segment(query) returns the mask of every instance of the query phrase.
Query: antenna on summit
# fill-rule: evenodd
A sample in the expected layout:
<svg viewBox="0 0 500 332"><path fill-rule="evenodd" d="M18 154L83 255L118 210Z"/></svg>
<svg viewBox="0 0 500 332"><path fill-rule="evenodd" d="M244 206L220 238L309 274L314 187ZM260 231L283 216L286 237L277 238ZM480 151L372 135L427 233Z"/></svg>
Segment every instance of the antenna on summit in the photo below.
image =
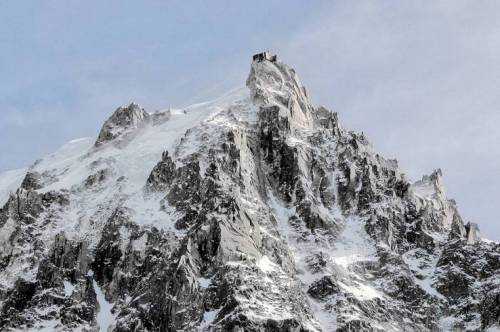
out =
<svg viewBox="0 0 500 332"><path fill-rule="evenodd" d="M276 55L272 55L269 50L264 51L266 52L258 53L253 55L253 61L261 62L264 61L276 62L277 58L277 56Z"/></svg>

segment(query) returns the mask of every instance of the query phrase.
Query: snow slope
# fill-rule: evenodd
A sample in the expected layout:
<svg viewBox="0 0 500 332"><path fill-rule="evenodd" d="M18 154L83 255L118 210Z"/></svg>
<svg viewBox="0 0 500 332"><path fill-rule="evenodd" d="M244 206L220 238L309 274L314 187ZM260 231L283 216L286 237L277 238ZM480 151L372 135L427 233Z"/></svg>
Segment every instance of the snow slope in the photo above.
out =
<svg viewBox="0 0 500 332"><path fill-rule="evenodd" d="M11 170L0 173L0 206L6 203L10 195L15 192L22 182L27 172L27 168L23 168L21 169Z"/></svg>

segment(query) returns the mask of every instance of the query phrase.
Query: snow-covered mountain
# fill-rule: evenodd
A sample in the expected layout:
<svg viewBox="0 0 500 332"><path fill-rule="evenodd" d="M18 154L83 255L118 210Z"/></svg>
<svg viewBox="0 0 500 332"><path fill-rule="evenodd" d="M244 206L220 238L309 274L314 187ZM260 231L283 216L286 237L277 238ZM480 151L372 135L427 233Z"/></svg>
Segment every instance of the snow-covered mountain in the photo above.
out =
<svg viewBox="0 0 500 332"><path fill-rule="evenodd" d="M454 201L447 198L440 169L412 184L394 161L379 156L364 136L341 127L337 114L313 105L294 70L266 53L254 57L245 87L208 103L149 113L136 104L118 108L104 124L97 139L89 138L74 140L26 169L0 174L0 330L11 331L473 331L500 330L500 244L481 239L477 225L463 222Z"/></svg>

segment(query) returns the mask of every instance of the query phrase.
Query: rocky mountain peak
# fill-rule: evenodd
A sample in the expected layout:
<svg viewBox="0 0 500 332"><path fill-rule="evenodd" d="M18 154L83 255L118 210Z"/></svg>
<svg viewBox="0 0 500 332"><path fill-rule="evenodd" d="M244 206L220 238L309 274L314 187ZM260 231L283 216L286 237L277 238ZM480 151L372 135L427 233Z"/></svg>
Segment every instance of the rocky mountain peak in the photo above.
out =
<svg viewBox="0 0 500 332"><path fill-rule="evenodd" d="M125 133L133 131L139 127L151 117L142 107L135 103L131 103L128 107L118 107L113 114L107 119L103 125L94 146L98 146L106 142L116 139L116 138L124 135Z"/></svg>
<svg viewBox="0 0 500 332"><path fill-rule="evenodd" d="M396 161L379 155L364 135L341 127L338 115L323 107L314 108L294 70L267 52L254 55L247 83L248 91L239 91L212 101L177 110L159 111L150 115L136 104L117 109L104 124L98 139L75 139L16 176L6 188L0 187L0 196L7 199L0 211L0 331L267 331L308 332L331 331L486 331L500 327L500 244L482 239L476 224L463 222L456 204L446 196L440 169L412 184L406 177Z"/></svg>
<svg viewBox="0 0 500 332"><path fill-rule="evenodd" d="M280 116L288 118L291 128L310 128L313 123L312 116L313 106L307 95L305 87L301 83L299 78L295 71L283 62L279 61L276 55L271 55L267 52L254 55L254 59L251 65L250 73L248 78L246 84L249 89L253 103L262 110L273 109L279 110Z"/></svg>
<svg viewBox="0 0 500 332"><path fill-rule="evenodd" d="M442 173L441 169L436 169L429 175L424 175L420 180L413 183L412 187L417 193L423 197L429 198L433 197L444 198L446 197L445 187L444 186Z"/></svg>

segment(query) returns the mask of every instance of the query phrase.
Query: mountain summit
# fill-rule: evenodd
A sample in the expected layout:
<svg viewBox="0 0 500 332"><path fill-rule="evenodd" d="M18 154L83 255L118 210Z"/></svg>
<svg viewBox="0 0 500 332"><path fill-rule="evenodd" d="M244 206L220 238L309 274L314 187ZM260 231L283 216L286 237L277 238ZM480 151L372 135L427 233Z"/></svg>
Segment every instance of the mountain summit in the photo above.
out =
<svg viewBox="0 0 500 332"><path fill-rule="evenodd" d="M0 329L6 331L457 331L480 331L500 329L500 244L481 239L477 225L462 221L455 202L447 198L440 169L416 182L409 182L395 161L379 156L364 136L341 127L336 113L313 105L294 70L267 52L254 55L245 89L236 90L216 100L192 106L149 113L136 104L118 108L104 124L98 138L75 139L25 170L0 174L0 205Z"/></svg>

